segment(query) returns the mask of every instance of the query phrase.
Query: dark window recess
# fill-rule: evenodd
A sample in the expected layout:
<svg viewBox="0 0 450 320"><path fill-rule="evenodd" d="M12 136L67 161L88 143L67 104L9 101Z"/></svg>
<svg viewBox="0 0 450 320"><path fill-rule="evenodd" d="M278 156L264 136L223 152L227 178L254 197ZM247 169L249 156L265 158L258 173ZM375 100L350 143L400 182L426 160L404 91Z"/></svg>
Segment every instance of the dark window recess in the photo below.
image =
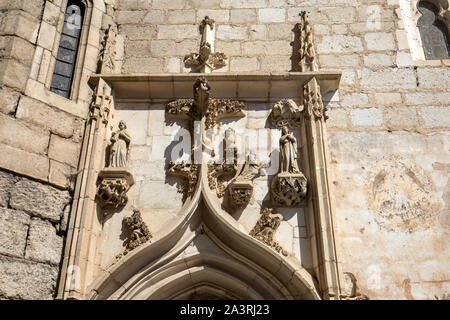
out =
<svg viewBox="0 0 450 320"><path fill-rule="evenodd" d="M420 1L418 4L418 9L422 15L418 21L418 26L420 33L424 52L426 60L450 59L450 42L448 31L446 24L438 19L438 9L435 5L428 1Z"/></svg>
<svg viewBox="0 0 450 320"><path fill-rule="evenodd" d="M85 8L81 1L69 0L66 11L64 24L61 36L50 90L53 92L66 98L70 97L71 90L79 43L83 21Z"/></svg>

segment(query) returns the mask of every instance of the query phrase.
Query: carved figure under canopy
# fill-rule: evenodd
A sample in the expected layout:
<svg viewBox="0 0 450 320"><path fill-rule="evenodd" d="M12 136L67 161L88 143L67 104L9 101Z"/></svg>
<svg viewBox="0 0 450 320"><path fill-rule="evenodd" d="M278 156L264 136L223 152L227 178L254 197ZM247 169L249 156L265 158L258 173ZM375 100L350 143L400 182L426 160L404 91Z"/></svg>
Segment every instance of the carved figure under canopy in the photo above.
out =
<svg viewBox="0 0 450 320"><path fill-rule="evenodd" d="M111 139L110 156L109 167L127 167L128 153L131 141L131 137L126 130L127 127L125 121L119 121L119 130L113 133Z"/></svg>
<svg viewBox="0 0 450 320"><path fill-rule="evenodd" d="M290 133L288 128L285 125L282 129L282 136L280 139L280 173L299 173L300 171L298 167L297 160L298 156L297 147L297 141L295 137Z"/></svg>

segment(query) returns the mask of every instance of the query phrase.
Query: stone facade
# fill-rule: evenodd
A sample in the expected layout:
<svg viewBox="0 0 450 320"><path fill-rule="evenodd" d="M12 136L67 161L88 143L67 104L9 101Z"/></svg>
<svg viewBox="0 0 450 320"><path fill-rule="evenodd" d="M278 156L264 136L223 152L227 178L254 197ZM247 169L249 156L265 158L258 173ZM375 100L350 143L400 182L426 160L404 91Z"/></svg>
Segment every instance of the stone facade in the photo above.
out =
<svg viewBox="0 0 450 320"><path fill-rule="evenodd" d="M334 234L341 277L341 296L353 297L345 289L343 271L358 282L358 291L372 299L433 299L450 293L450 248L447 240L450 232L450 60L424 60L415 28L413 2L408 0L314 1L286 0L144 0L88 0L70 99L65 99L49 91L67 1L21 0L0 2L0 299L43 299L64 298L65 283L56 281L72 267L63 257L70 259L71 249L64 244L77 228L87 230L80 239L87 262L83 261L90 285L114 268L116 256L123 251L126 231L122 230L122 221L138 207L153 237L151 242L127 255L127 260L142 252L156 250L162 240L168 241L167 230L175 226L181 227L188 217L198 214L188 204L198 196L194 189L188 198L179 191L182 179L167 174L170 154L183 132L192 132L191 119L169 119L165 113L165 102L192 97L192 82L175 80L176 76L190 74L191 68L184 63L185 56L200 51L202 35L199 26L206 15L215 20L213 49L228 56L227 64L218 68L211 74L234 77L235 82L217 78L211 82L213 98L247 98L245 117L221 120L223 127L258 132L248 140L262 140L280 130L268 126L267 121L273 104L287 97L291 84L286 81L278 92L273 79L261 92L270 92L263 97L238 75L298 72L300 12L307 11L312 27L317 66L322 73L341 74L339 86L329 87L321 80L323 103L327 110L328 172L334 211ZM128 192L128 205L123 209L96 216L85 212L96 212L95 179L104 166L104 155L111 132L116 130L119 120L126 120L132 138L128 167L136 182ZM317 236L310 220L310 202L299 207L280 210L281 219L273 238L305 272L318 276L314 242ZM173 76L173 80L144 80L124 89L112 78L106 81L115 93L114 105L96 119L92 112L92 98L101 94L92 90L99 80L90 76L101 70L119 76L131 74ZM253 181L253 195L247 207L230 214L231 226L247 236L258 222L264 208L269 202L270 179L276 171ZM221 251L206 235L215 233L199 223L197 233L190 235L195 244L177 252L187 257L194 253ZM308 126L304 123L299 132L294 133L299 145L300 171L310 171L305 134ZM99 59L105 47L107 30L118 30L108 50L114 62L106 69L99 68ZM278 136L257 152L264 158L278 146ZM208 201L202 200L198 210L206 216ZM75 290L77 299L93 297ZM265 250L254 243L256 253ZM155 295L163 299L173 296Z"/></svg>

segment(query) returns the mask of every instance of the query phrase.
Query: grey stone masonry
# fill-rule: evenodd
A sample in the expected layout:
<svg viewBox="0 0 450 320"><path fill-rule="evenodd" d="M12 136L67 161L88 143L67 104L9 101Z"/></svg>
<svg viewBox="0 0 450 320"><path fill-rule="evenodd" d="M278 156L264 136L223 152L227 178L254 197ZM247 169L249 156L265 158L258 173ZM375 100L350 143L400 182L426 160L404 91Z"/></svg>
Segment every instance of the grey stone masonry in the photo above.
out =
<svg viewBox="0 0 450 320"><path fill-rule="evenodd" d="M42 220L38 218L32 218L31 220L27 242L27 246L25 256L28 259L35 261L47 263L54 265L58 265L60 263L64 238L57 236L55 227L48 221Z"/></svg>
<svg viewBox="0 0 450 320"><path fill-rule="evenodd" d="M12 208L25 211L35 216L47 219L53 222L59 222L65 207L70 202L71 198L68 191L61 191L55 188L23 178L15 184L11 192L10 204Z"/></svg>

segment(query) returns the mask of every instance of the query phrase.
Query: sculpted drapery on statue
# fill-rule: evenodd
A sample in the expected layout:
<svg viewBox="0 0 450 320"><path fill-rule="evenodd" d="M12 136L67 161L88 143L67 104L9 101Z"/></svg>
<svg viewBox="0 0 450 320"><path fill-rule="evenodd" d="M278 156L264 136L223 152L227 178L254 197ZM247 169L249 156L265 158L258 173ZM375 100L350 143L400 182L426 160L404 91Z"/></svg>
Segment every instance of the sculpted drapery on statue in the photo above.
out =
<svg viewBox="0 0 450 320"><path fill-rule="evenodd" d="M297 141L295 137L289 132L288 126L283 126L282 131L282 136L280 139L280 173L299 173L300 171L298 167L297 160L298 156L297 147Z"/></svg>
<svg viewBox="0 0 450 320"><path fill-rule="evenodd" d="M118 130L112 134L111 141L109 163L109 167L113 167L122 168L127 167L128 158L128 154L131 141L131 137L126 130L127 127L125 121L120 121L119 124L119 130Z"/></svg>

